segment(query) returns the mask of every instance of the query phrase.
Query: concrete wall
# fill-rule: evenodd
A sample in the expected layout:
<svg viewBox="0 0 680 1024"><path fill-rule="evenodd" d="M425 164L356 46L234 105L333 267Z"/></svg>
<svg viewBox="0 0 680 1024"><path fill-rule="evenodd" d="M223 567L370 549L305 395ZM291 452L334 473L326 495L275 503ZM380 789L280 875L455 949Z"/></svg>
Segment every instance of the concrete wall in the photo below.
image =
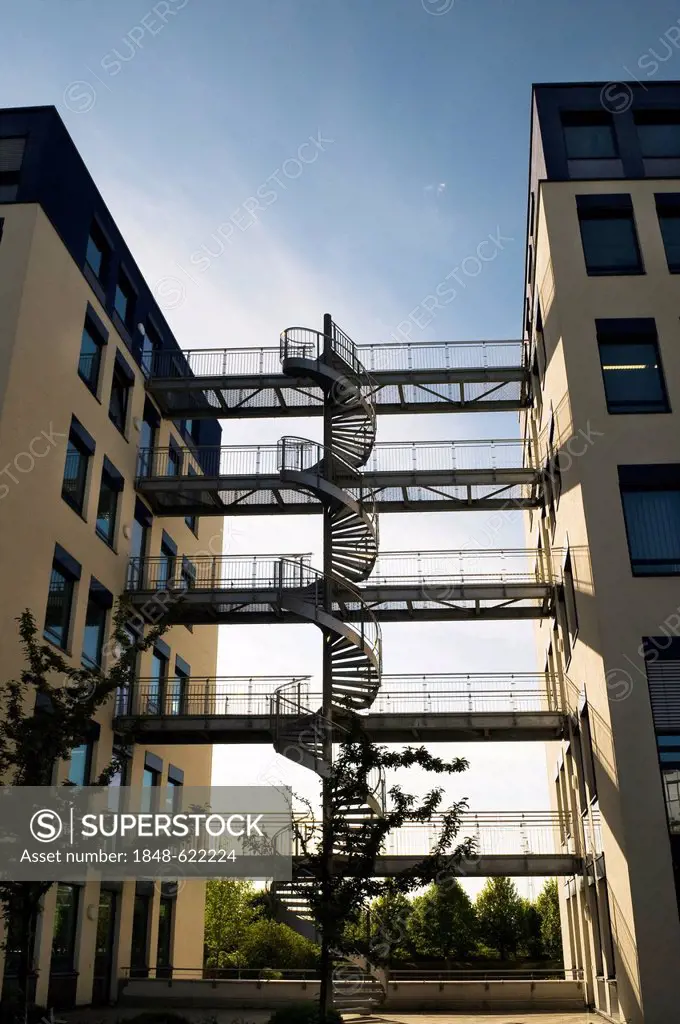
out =
<svg viewBox="0 0 680 1024"><path fill-rule="evenodd" d="M22 665L15 620L25 607L33 610L39 628L43 628L55 541L82 565L82 577L77 586L67 656L79 665L90 576L96 577L116 598L125 586L135 502L134 478L145 395L143 376L96 296L38 205L0 207L5 223L0 249L0 467L9 468L16 481L3 471L0 504L0 562L4 584L0 589L0 654L3 679L17 675ZM176 903L172 959L178 963L194 962L202 958L204 883L191 879L179 892ZM84 512L81 518L61 497L67 436L73 414L97 442L90 466ZM139 786L147 748L163 760L162 786L166 784L169 764L184 770L185 785L209 785L211 774L211 746L139 746L135 751L130 784ZM170 673L176 653L190 664L194 676L215 675L217 628L175 626L163 637L171 650ZM222 521L210 517L200 521L197 538L182 519L153 520L148 553L159 555L162 530L168 531L180 553L222 552ZM104 349L98 394L94 396L76 372L87 303L91 304L110 333ZM90 884L80 898L78 954L78 1002L90 1001L99 888ZM113 551L95 534L95 524L102 465L105 454L124 477ZM113 368L117 349L135 374L126 431L123 436L109 419L108 410ZM125 883L119 904L116 970L129 966L134 883ZM40 934L38 1000L47 998L54 890L46 898ZM107 706L98 716L101 732L94 754L93 776L111 759L113 706ZM156 885L149 962L154 965L160 885ZM167 446L170 434L183 444L174 427L161 422L157 444ZM140 675L149 676L151 652L141 658ZM32 459L30 451L46 453Z"/></svg>
<svg viewBox="0 0 680 1024"><path fill-rule="evenodd" d="M388 983L387 998L376 1011L421 1010L437 1011L456 1010L488 1010L525 1012L582 1010L584 1006L584 988L581 982L567 981L513 981L405 982ZM170 1010L189 1008L271 1009L293 1003L318 999L319 983L314 981L187 981L135 980L127 983L122 990L120 1003L124 1008L155 1006Z"/></svg>
<svg viewBox="0 0 680 1024"><path fill-rule="evenodd" d="M555 419L555 446L567 454L562 461L562 493L553 517L533 516L528 524L530 542L560 552L570 549L574 572L579 630L567 665L562 634L546 621L537 630L541 664L552 642L554 659L567 674L566 689L572 711L587 702L594 764L594 786L577 784L583 773L578 747L588 748L588 737L577 729L551 769L556 805L588 818L591 806L600 808L607 881L599 887L569 885L563 894L567 964L584 968L589 991L608 991L614 974L624 1019L651 1022L667 1022L677 1014L675 967L680 957L680 929L665 808L644 665L639 649L642 637L658 635L663 624L679 608L678 582L673 578L634 579L631 572L617 474L618 464L680 463L679 413L611 416L607 412L595 330L595 318L655 317L671 409L680 409L680 348L678 344L679 278L668 273L653 194L678 188L676 181L544 182L540 188L535 250L535 295L540 298L547 366L541 397L542 409L536 432L546 437L551 416ZM589 277L586 273L574 195L607 192L631 194L646 274L632 277Z"/></svg>

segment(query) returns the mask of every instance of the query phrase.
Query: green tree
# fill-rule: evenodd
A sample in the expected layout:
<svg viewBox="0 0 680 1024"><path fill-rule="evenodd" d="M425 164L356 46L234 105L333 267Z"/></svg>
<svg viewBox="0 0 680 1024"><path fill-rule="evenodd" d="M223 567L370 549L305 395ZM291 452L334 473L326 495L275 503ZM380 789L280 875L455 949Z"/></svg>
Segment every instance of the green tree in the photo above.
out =
<svg viewBox="0 0 680 1024"><path fill-rule="evenodd" d="M55 767L70 757L72 751L87 740L92 721L118 690L129 690L134 682L139 654L153 647L168 626L154 626L144 637L132 624L140 621L124 598L117 601L113 617L111 634L105 650L106 671L91 667L74 667L50 644L43 642L33 615L27 608L18 619L20 644L26 661L19 678L0 683L0 781L4 786L43 786L51 784ZM26 1015L36 923L43 898L54 882L1 882L0 889L1 914L9 923L9 942L14 949L21 951L17 969L19 997ZM105 787L124 766L127 753L112 759L93 784Z"/></svg>
<svg viewBox="0 0 680 1024"><path fill-rule="evenodd" d="M563 960L563 955L561 925L560 921L559 892L557 879L547 879L541 892L537 898L535 906L540 919L540 932L545 955L554 960Z"/></svg>
<svg viewBox="0 0 680 1024"><path fill-rule="evenodd" d="M257 920L246 928L239 942L239 953L245 967L258 969L269 968L313 968L318 965L319 948L313 943L297 933L286 924L270 920Z"/></svg>
<svg viewBox="0 0 680 1024"><path fill-rule="evenodd" d="M535 903L533 903L528 899L521 899L522 908L521 923L521 933L520 952L533 960L544 958L544 946L541 931L541 918Z"/></svg>
<svg viewBox="0 0 680 1024"><path fill-rule="evenodd" d="M248 930L257 919L258 914L253 902L257 894L251 882L240 879L225 878L208 880L206 888L205 931L205 966L215 967L245 966L242 949L244 939Z"/></svg>
<svg viewBox="0 0 680 1024"><path fill-rule="evenodd" d="M390 962L392 939L381 934L377 941L372 937L370 943L347 938L373 899L397 893L406 894L454 871L461 860L472 855L475 843L470 839L454 846L467 800L460 800L442 810L443 788L435 787L420 800L395 785L389 791L389 805L381 816L357 820L343 813L331 811L319 827L309 827L309 820L295 826L297 844L302 853L307 871L319 880L318 887L305 893L321 936L320 975L320 1011L323 1019L330 1004L334 966L338 958L365 957L369 964L380 965ZM392 751L370 742L358 718L353 716L345 721L347 737L339 746L339 754L329 767L322 785L331 798L324 802L328 808L354 806L365 801L370 790L369 777L374 771L417 767L438 775L464 772L469 764L464 758L456 758L448 762L434 756L424 747ZM386 839L392 831L410 823L427 823L436 818L438 834L430 853L411 867L388 879L376 878L376 862ZM337 856L342 856L342 872L334 869Z"/></svg>
<svg viewBox="0 0 680 1024"><path fill-rule="evenodd" d="M479 926L480 937L492 948L496 950L502 960L516 954L522 941L523 904L515 885L508 877L493 877L488 879L484 887L477 897L475 904Z"/></svg>
<svg viewBox="0 0 680 1024"><path fill-rule="evenodd" d="M476 951L478 927L475 909L468 895L454 876L442 883L431 885L424 894L417 897L413 903L413 911L409 923L409 932L415 948L421 956L444 959L448 963L453 960L464 960Z"/></svg>

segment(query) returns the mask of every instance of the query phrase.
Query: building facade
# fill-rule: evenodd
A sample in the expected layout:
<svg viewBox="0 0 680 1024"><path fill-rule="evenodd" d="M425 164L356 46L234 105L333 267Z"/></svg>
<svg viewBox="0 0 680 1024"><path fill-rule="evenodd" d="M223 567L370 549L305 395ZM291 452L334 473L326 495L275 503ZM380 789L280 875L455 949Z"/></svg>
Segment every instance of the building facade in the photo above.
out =
<svg viewBox="0 0 680 1024"><path fill-rule="evenodd" d="M126 588L131 556L159 556L174 565L187 554L222 552L221 521L187 517L158 520L134 490L141 450L157 444L191 446L219 442L219 424L163 421L145 390L145 371L153 351L179 352L178 346L54 107L0 111L0 461L4 467L0 489L0 562L6 584L0 596L0 644L3 679L15 678L23 667L15 618L30 608L45 638L77 666L105 664L112 605ZM118 977L178 963L200 967L203 956L204 882L163 885L150 881L53 886L46 896L38 924L34 957L37 1003L52 1006L108 1002L115 994ZM172 627L155 648L142 656L138 672L148 682L146 694L160 705L180 702L190 674L214 675L217 645L216 626ZM202 745L180 747L135 745L123 784L138 786L210 785L211 746ZM58 767L56 778L88 785L109 762L118 739L112 728L115 700L92 723L92 740L73 752L71 761ZM17 956L10 941L0 974L10 986Z"/></svg>
<svg viewBox="0 0 680 1024"><path fill-rule="evenodd" d="M548 474L544 509L527 517L530 544L549 554L565 579L556 622L544 621L537 627L539 657L561 677L572 722L558 761L549 765L556 804L581 821L588 856L583 876L565 880L562 889L564 947L569 965L584 969L595 1004L618 1019L663 1023L677 1018L677 965L680 960L680 825L678 795L680 732L679 590L680 554L680 441L677 427L680 387L680 83L540 85L533 92L524 336L530 341L533 402L523 419L526 436L534 441Z"/></svg>

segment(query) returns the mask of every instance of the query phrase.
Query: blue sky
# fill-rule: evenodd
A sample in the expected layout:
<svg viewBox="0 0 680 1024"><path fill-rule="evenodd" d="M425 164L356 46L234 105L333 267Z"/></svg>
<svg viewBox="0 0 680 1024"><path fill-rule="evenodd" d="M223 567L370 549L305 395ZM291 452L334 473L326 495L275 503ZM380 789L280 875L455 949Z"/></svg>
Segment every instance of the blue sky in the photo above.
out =
<svg viewBox="0 0 680 1024"><path fill-rule="evenodd" d="M680 51L659 40L680 21L680 7L666 0L454 0L24 0L3 0L1 19L4 57L0 66L0 93L3 106L55 103L184 347L277 345L279 331L290 324L319 325L326 310L361 344L410 335L415 339L514 338L521 326L530 90L532 81L617 80L630 77L680 78ZM385 627L386 672L534 670L530 627L491 625ZM472 769L452 788L480 809L541 809L549 807L542 746L509 745L468 746ZM223 630L220 673L317 672L320 640L311 626ZM382 549L464 547L485 525L479 513L382 518ZM288 519L234 522L227 529L228 551L319 551L318 523ZM381 422L381 440L514 436L515 417L457 416ZM225 783L248 767L252 781L277 774L304 790L311 780L266 749L216 750L214 780ZM425 325L419 304L442 280L499 231L504 242L478 276L463 276L455 297ZM224 443L274 442L283 432L317 437L318 423L229 425ZM520 517L509 516L496 542L522 546ZM403 326L414 309L423 329Z"/></svg>

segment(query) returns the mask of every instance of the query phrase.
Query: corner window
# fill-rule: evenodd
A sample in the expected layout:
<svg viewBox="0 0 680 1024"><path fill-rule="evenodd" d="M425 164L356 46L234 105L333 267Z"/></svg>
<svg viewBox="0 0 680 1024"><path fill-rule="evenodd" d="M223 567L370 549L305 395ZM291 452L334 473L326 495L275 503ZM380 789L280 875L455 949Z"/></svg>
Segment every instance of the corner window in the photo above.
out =
<svg viewBox="0 0 680 1024"><path fill-rule="evenodd" d="M680 273L680 193L662 193L655 195L656 207L668 268L671 273Z"/></svg>
<svg viewBox="0 0 680 1024"><path fill-rule="evenodd" d="M596 319L598 346L608 412L612 414L663 412L668 412L669 408L659 351L655 323L651 318L634 319Z"/></svg>
<svg viewBox="0 0 680 1024"><path fill-rule="evenodd" d="M195 536L198 536L198 531L199 517L196 515L185 515L185 523ZM188 475L192 477L197 475L195 468L189 463L188 470ZM189 492L190 495L193 492Z"/></svg>
<svg viewBox="0 0 680 1024"><path fill-rule="evenodd" d="M95 442L74 416L72 418L67 448L62 487L62 497L78 514L83 515L86 494L88 471L90 460L95 450Z"/></svg>
<svg viewBox="0 0 680 1024"><path fill-rule="evenodd" d="M78 372L81 378L95 395L98 387L102 358L103 347L107 341L106 337L92 319L88 316L85 321L81 341L78 368Z"/></svg>
<svg viewBox="0 0 680 1024"><path fill-rule="evenodd" d="M134 310L136 295L132 286L125 273L121 272L116 283L114 302L114 308L120 319L128 330L133 326Z"/></svg>
<svg viewBox="0 0 680 1024"><path fill-rule="evenodd" d="M14 202L17 198L20 175L25 149L26 137L0 138L0 202Z"/></svg>
<svg viewBox="0 0 680 1024"><path fill-rule="evenodd" d="M612 116L603 111L582 111L580 112L563 112L561 116L566 149L568 159L581 160L591 160L616 158L618 153Z"/></svg>
<svg viewBox="0 0 680 1024"><path fill-rule="evenodd" d="M105 284L110 263L111 253L111 248L102 230L97 223L93 221L88 239L86 251L86 264L100 283Z"/></svg>
<svg viewBox="0 0 680 1024"><path fill-rule="evenodd" d="M189 675L188 666L177 659L175 667L174 678L170 681L169 692L169 701L168 714L178 715L186 713L186 702L188 690Z"/></svg>
<svg viewBox="0 0 680 1024"><path fill-rule="evenodd" d="M105 457L101 480L97 516L96 531L99 537L112 547L114 545L118 506L120 493L123 489L124 483L122 476Z"/></svg>
<svg viewBox="0 0 680 1024"><path fill-rule="evenodd" d="M576 197L578 215L587 272L589 276L606 275L628 275L644 273L638 242L631 199L630 195L581 195Z"/></svg>
<svg viewBox="0 0 680 1024"><path fill-rule="evenodd" d="M45 637L63 650L68 648L71 617L76 584L80 576L80 565L57 545L51 573L44 630Z"/></svg>
<svg viewBox="0 0 680 1024"><path fill-rule="evenodd" d="M660 111L637 111L634 116L641 151L643 158L680 158L680 111L662 110Z"/></svg>
<svg viewBox="0 0 680 1024"><path fill-rule="evenodd" d="M680 575L680 465L664 464L653 466L619 466L620 491L633 576Z"/></svg>
<svg viewBox="0 0 680 1024"><path fill-rule="evenodd" d="M67 973L73 971L74 967L79 897L79 887L58 883L57 890L50 969L51 973Z"/></svg>
<svg viewBox="0 0 680 1024"><path fill-rule="evenodd" d="M130 396L134 381L134 375L118 352L115 361L109 408L109 417L120 432L124 435L126 430Z"/></svg>
<svg viewBox="0 0 680 1024"><path fill-rule="evenodd" d="M108 613L113 603L113 598L110 592L105 588L93 577L91 581L86 612L86 617L82 653L82 662L89 667L100 667L101 663L107 624Z"/></svg>
<svg viewBox="0 0 680 1024"><path fill-rule="evenodd" d="M177 552L177 546L164 531L162 536L160 553L161 557L157 565L157 579L153 580L147 580L146 583L151 587L167 588L174 581L175 567Z"/></svg>
<svg viewBox="0 0 680 1024"><path fill-rule="evenodd" d="M72 750L70 760L68 775L68 780L72 785L81 786L89 785L92 760L93 748L93 742L87 741Z"/></svg>

